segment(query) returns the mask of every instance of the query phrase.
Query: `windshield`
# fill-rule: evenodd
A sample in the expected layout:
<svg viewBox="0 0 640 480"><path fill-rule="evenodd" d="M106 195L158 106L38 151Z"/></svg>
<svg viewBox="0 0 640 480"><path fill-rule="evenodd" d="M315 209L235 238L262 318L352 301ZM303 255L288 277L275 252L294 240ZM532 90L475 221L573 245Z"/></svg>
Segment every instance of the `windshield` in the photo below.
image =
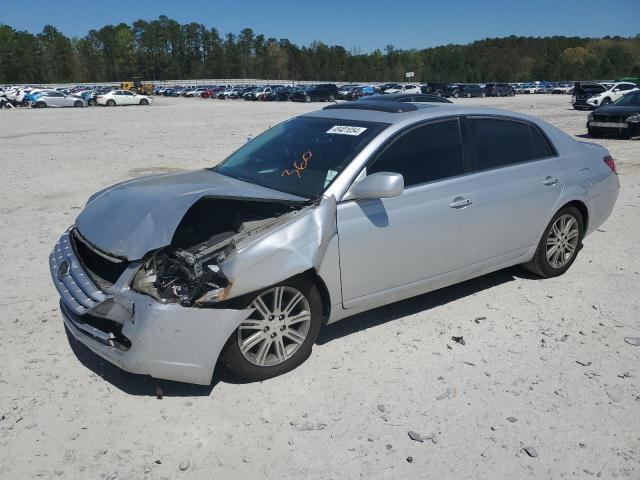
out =
<svg viewBox="0 0 640 480"><path fill-rule="evenodd" d="M612 105L621 106L640 106L640 91L636 91L626 94L618 99L612 103Z"/></svg>
<svg viewBox="0 0 640 480"><path fill-rule="evenodd" d="M306 117L297 117L280 124L268 130L236 151L223 162L215 168L218 173L244 181L309 199L317 198L328 186L331 182L372 139L388 125L378 123Z"/></svg>

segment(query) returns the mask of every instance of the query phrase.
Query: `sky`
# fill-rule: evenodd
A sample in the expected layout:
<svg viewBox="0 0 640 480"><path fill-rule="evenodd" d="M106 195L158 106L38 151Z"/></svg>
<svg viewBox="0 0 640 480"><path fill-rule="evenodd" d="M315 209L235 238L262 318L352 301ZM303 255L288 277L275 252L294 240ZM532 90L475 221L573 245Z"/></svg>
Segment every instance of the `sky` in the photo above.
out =
<svg viewBox="0 0 640 480"><path fill-rule="evenodd" d="M247 26L266 37L285 38L300 45L307 45L316 40L332 45L341 45L348 49L356 48L365 53L390 44L403 49L432 47L451 43L463 44L489 37L562 35L591 37L612 36L634 36L640 33L640 0L438 0L401 1L397 0L324 0L287 2L278 0L244 0L240 1L192 0L187 1L163 0L109 0L94 3L90 0L0 0L0 24L7 24L18 30L39 33L46 24L54 25L67 36L84 36L91 29L98 29L107 24L130 23L138 19L152 20L163 14L181 23L197 22L216 29L223 35L229 32L237 33Z"/></svg>

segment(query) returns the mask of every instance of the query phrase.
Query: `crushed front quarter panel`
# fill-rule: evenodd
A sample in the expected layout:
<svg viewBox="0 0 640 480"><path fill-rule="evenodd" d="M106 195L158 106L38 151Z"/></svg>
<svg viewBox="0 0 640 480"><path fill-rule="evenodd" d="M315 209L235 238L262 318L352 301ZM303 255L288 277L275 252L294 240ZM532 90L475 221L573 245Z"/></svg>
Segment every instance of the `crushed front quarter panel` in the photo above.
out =
<svg viewBox="0 0 640 480"><path fill-rule="evenodd" d="M233 286L230 290L230 297L235 297L264 288L311 269L318 270L331 239L337 234L336 211L337 203L335 197L323 197L317 206L308 207L298 212L296 217L257 238L245 237L236 244L232 243L233 250L220 265L225 276Z"/></svg>

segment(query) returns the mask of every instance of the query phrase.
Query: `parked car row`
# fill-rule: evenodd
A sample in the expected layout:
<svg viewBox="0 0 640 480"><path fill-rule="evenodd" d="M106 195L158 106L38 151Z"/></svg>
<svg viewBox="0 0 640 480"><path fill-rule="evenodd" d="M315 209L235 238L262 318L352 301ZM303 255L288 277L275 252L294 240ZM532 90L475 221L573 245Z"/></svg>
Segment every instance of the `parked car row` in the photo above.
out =
<svg viewBox="0 0 640 480"><path fill-rule="evenodd" d="M600 105L588 114L586 126L589 134L593 137L600 137L606 135L612 135L631 139L640 136L640 89L634 88L619 96L614 100ZM614 89L610 89L595 95L599 98L610 94Z"/></svg>
<svg viewBox="0 0 640 480"><path fill-rule="evenodd" d="M1 107L31 107L35 108L58 107L83 107L99 105L111 106L128 105L149 105L151 99L147 96L114 87L90 87L78 86L70 88L59 87L55 88L47 88L35 86L14 86L0 90Z"/></svg>

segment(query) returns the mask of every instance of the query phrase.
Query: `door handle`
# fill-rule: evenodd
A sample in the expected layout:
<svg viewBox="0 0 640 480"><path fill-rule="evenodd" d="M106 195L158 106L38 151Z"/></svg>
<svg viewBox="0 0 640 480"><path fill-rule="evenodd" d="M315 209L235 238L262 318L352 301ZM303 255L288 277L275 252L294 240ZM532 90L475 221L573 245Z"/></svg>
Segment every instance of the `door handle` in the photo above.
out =
<svg viewBox="0 0 640 480"><path fill-rule="evenodd" d="M552 186L558 183L558 178L556 177L547 176L542 182L542 184L548 186Z"/></svg>
<svg viewBox="0 0 640 480"><path fill-rule="evenodd" d="M457 209L461 209L466 207L472 204L473 203L471 199L467 198L460 197L456 197L453 202L449 204L449 207Z"/></svg>

